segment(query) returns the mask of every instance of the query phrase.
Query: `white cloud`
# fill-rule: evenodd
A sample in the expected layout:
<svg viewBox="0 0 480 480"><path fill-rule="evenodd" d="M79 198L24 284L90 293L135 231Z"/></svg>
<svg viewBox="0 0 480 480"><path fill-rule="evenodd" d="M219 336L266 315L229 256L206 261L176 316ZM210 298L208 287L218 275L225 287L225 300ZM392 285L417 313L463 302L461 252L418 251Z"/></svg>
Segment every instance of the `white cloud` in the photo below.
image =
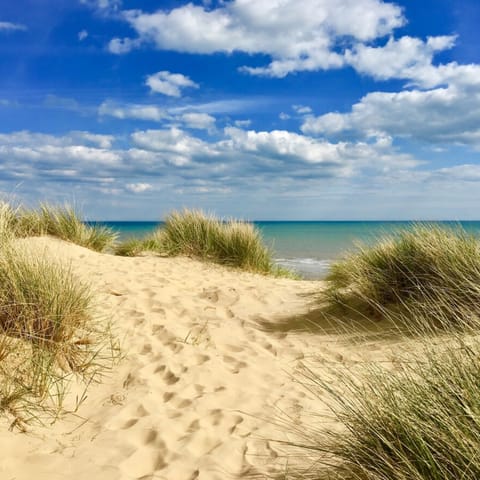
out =
<svg viewBox="0 0 480 480"><path fill-rule="evenodd" d="M358 43L353 50L347 50L345 54L346 62L352 66L359 72L380 80L386 80L396 78L410 80L414 83L428 87L437 84L431 77L436 68L432 64L435 53L452 48L455 42L456 36L447 36L429 37L427 41L407 36L397 39L390 38L384 46L374 47Z"/></svg>
<svg viewBox="0 0 480 480"><path fill-rule="evenodd" d="M90 143L103 149L107 149L111 148L115 138L113 135L96 134L84 131L74 131L76 132L71 132L70 136L72 139L72 141L77 141Z"/></svg>
<svg viewBox="0 0 480 480"><path fill-rule="evenodd" d="M101 116L109 116L121 119L135 119L149 121L155 121L157 122L165 119L169 117L168 113L163 109L155 105L141 104L119 104L109 101L105 101L100 106L97 113Z"/></svg>
<svg viewBox="0 0 480 480"><path fill-rule="evenodd" d="M480 182L480 165L466 164L462 165L457 165L455 166L442 168L432 173L432 178L443 178L447 180L451 180L453 179L471 182Z"/></svg>
<svg viewBox="0 0 480 480"><path fill-rule="evenodd" d="M168 96L179 97L181 96L181 89L189 87L190 88L198 88L199 86L189 78L181 74L168 72L169 71L161 71L147 77L146 83L150 88L152 92L161 93Z"/></svg>
<svg viewBox="0 0 480 480"><path fill-rule="evenodd" d="M248 73L281 77L298 70L314 70L341 67L344 63L343 57L336 50L340 39L351 42L367 42L391 33L394 29L403 25L405 21L401 8L394 4L378 0L234 0L220 3L217 8L207 8L190 3L168 11L159 10L153 13L147 13L140 10L123 11L124 18L136 31L138 38L113 39L110 43L110 49L116 53L125 53L145 43L153 43L157 48L191 53L208 54L219 52L229 53L240 51L252 54L259 53L269 55L273 61L265 67L243 68Z"/></svg>
<svg viewBox="0 0 480 480"><path fill-rule="evenodd" d="M301 127L304 133L324 136L355 135L374 135L385 134L396 137L410 138L434 144L468 144L480 149L480 86L471 85L470 88L453 86L424 91L414 90L395 93L385 92L373 92L368 94L353 106L350 113L330 113L317 117L309 116Z"/></svg>
<svg viewBox="0 0 480 480"><path fill-rule="evenodd" d="M122 4L122 0L80 0L80 3L86 5L91 8L93 8L101 12L107 11L112 13L117 12L120 10Z"/></svg>
<svg viewBox="0 0 480 480"><path fill-rule="evenodd" d="M23 31L27 30L27 28L25 25L16 23L1 21L0 22L0 33L4 32Z"/></svg>
<svg viewBox="0 0 480 480"><path fill-rule="evenodd" d="M259 161L271 166L276 164L279 171L279 162L283 164L284 173L294 171L294 165L313 166L323 169L322 175L337 177L347 177L366 169L386 171L393 169L415 167L418 163L410 155L396 153L383 139L374 143L359 142L355 143L347 142L333 143L283 130L265 131L247 131L236 128L230 127L225 129L226 136L230 138L220 142L223 151L235 154L241 153L255 157Z"/></svg>
<svg viewBox="0 0 480 480"><path fill-rule="evenodd" d="M193 113L185 113L179 117L186 127L194 129L200 129L211 130L215 125L215 119L213 116L203 113L191 112Z"/></svg>
<svg viewBox="0 0 480 480"><path fill-rule="evenodd" d="M126 189L134 193L142 193L146 191L150 190L154 187L151 184L147 183L131 183L126 185Z"/></svg>
<svg viewBox="0 0 480 480"><path fill-rule="evenodd" d="M311 107L302 105L293 105L292 107L295 112L299 114L307 114L312 113L312 111Z"/></svg>
<svg viewBox="0 0 480 480"><path fill-rule="evenodd" d="M78 33L78 40L81 41L85 40L89 35L88 31L84 29L79 32Z"/></svg>
<svg viewBox="0 0 480 480"><path fill-rule="evenodd" d="M118 55L127 53L133 49L139 47L142 42L137 39L131 39L127 38L123 39L115 38L110 41L108 45L108 49L111 53L118 54Z"/></svg>
<svg viewBox="0 0 480 480"><path fill-rule="evenodd" d="M167 130L149 130L136 132L131 135L133 143L137 146L147 150L164 153L167 161L172 164L178 166L185 166L191 164L194 157L202 156L209 156L214 157L216 153L214 149L207 143L197 138L191 136L178 128L174 127Z"/></svg>
<svg viewBox="0 0 480 480"><path fill-rule="evenodd" d="M203 103L191 104L175 107L169 109L170 112L176 114L188 112L201 112L210 114L233 113L238 113L262 106L268 103L269 100L262 98L248 98L244 99L227 99L214 101Z"/></svg>

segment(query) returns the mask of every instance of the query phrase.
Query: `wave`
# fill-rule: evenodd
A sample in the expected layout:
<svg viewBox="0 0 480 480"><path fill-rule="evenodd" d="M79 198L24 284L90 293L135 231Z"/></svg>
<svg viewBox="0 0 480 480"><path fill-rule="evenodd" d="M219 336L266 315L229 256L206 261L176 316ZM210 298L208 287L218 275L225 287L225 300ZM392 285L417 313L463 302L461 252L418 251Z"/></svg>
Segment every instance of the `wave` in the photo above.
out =
<svg viewBox="0 0 480 480"><path fill-rule="evenodd" d="M279 265L295 271L302 275L304 277L310 279L321 279L325 277L332 262L330 259L324 259L306 258L299 257L295 258L276 258L275 262Z"/></svg>

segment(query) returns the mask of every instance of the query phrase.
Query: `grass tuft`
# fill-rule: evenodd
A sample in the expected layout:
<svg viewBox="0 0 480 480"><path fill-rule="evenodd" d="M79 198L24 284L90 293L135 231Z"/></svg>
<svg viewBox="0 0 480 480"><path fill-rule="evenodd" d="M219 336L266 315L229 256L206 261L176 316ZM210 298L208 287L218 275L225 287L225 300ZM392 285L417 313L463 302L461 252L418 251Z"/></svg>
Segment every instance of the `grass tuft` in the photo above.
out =
<svg viewBox="0 0 480 480"><path fill-rule="evenodd" d="M142 240L134 239L129 240L117 246L116 251L118 255L132 256L144 251L153 251L161 255L172 256L184 255L257 273L296 278L292 273L275 265L270 251L264 244L260 233L253 224L234 220L223 221L197 210L184 210L180 212L173 212L167 216L164 226L158 230L152 235Z"/></svg>
<svg viewBox="0 0 480 480"><path fill-rule="evenodd" d="M170 255L188 255L222 264L262 273L271 273L273 264L270 252L263 243L259 232L252 224L232 220L224 222L212 216L205 215L202 211L188 210L180 212L173 212L165 220L163 244L164 251Z"/></svg>
<svg viewBox="0 0 480 480"><path fill-rule="evenodd" d="M12 418L12 424L22 428L27 421L38 418L39 413L55 416L61 408L63 397L69 381L73 374L88 382L107 368L113 359L114 346L107 326L97 327L93 320L92 296L89 288L74 277L70 269L41 256L36 256L8 240L2 243L0 250L0 412Z"/></svg>
<svg viewBox="0 0 480 480"><path fill-rule="evenodd" d="M362 366L360 372L354 369L334 370L337 381L333 384L326 381L324 375L307 371L309 389L317 394L320 402L327 402L337 423L335 428L303 431L305 442L292 443L289 447L298 447L307 467L303 470L299 468L287 475L287 479L398 480L476 480L480 477L480 349L477 342L465 342L458 337L438 351L426 346L419 357L404 360L398 373L377 365Z"/></svg>
<svg viewBox="0 0 480 480"><path fill-rule="evenodd" d="M0 233L8 231L10 236L23 238L33 236L50 235L99 252L105 251L112 248L118 235L107 227L100 225L89 225L84 222L76 210L69 206L54 206L43 203L37 210L29 210L21 207L15 208L7 203L0 203Z"/></svg>
<svg viewBox="0 0 480 480"><path fill-rule="evenodd" d="M442 328L452 324L467 324L475 322L480 312L480 246L476 238L467 234L461 229L448 229L433 225L416 225L412 229L399 232L397 236L383 238L376 246L363 248L333 265L327 278L328 284L326 296L330 304L369 314L394 317L405 320L409 318L434 323L440 319ZM404 313L410 313L408 318Z"/></svg>

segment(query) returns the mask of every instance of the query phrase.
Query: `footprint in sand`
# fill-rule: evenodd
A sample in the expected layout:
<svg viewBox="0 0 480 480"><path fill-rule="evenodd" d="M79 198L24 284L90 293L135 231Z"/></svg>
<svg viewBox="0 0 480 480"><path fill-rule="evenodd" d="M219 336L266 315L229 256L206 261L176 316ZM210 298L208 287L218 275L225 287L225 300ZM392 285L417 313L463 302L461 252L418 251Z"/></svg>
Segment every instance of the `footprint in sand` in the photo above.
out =
<svg viewBox="0 0 480 480"><path fill-rule="evenodd" d="M239 373L241 369L247 367L247 363L242 361L238 361L238 360L230 356L224 354L223 359L226 363L230 365L231 369L230 371L235 374Z"/></svg>
<svg viewBox="0 0 480 480"><path fill-rule="evenodd" d="M237 303L239 299L239 295L236 289L232 287L224 289L221 289L217 287L203 289L203 290L199 297L203 299L206 299L216 304L218 303L225 307L230 307L236 303Z"/></svg>

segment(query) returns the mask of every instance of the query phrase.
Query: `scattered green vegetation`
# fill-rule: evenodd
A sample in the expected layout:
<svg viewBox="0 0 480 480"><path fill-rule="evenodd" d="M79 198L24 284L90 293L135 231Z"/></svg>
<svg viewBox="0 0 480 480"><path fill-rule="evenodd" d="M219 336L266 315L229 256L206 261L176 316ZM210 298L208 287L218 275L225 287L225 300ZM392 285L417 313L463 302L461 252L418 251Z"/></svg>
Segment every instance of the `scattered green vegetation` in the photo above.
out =
<svg viewBox="0 0 480 480"><path fill-rule="evenodd" d="M3 228L9 230L14 237L27 237L45 235L50 235L96 251L102 252L112 248L118 235L107 227L100 225L90 225L85 223L75 209L69 206L53 206L43 203L37 210L31 210L21 207L15 208L7 203L1 203L0 208L0 214Z"/></svg>
<svg viewBox="0 0 480 480"><path fill-rule="evenodd" d="M477 318L480 312L480 246L476 238L459 229L448 229L433 225L424 226L416 225L412 229L400 232L395 236L382 239L376 246L364 248L333 265L327 278L328 284L326 296L330 304L355 311L403 319L412 318L432 324L440 317L443 326L447 326L447 319L453 324L467 324Z"/></svg>

